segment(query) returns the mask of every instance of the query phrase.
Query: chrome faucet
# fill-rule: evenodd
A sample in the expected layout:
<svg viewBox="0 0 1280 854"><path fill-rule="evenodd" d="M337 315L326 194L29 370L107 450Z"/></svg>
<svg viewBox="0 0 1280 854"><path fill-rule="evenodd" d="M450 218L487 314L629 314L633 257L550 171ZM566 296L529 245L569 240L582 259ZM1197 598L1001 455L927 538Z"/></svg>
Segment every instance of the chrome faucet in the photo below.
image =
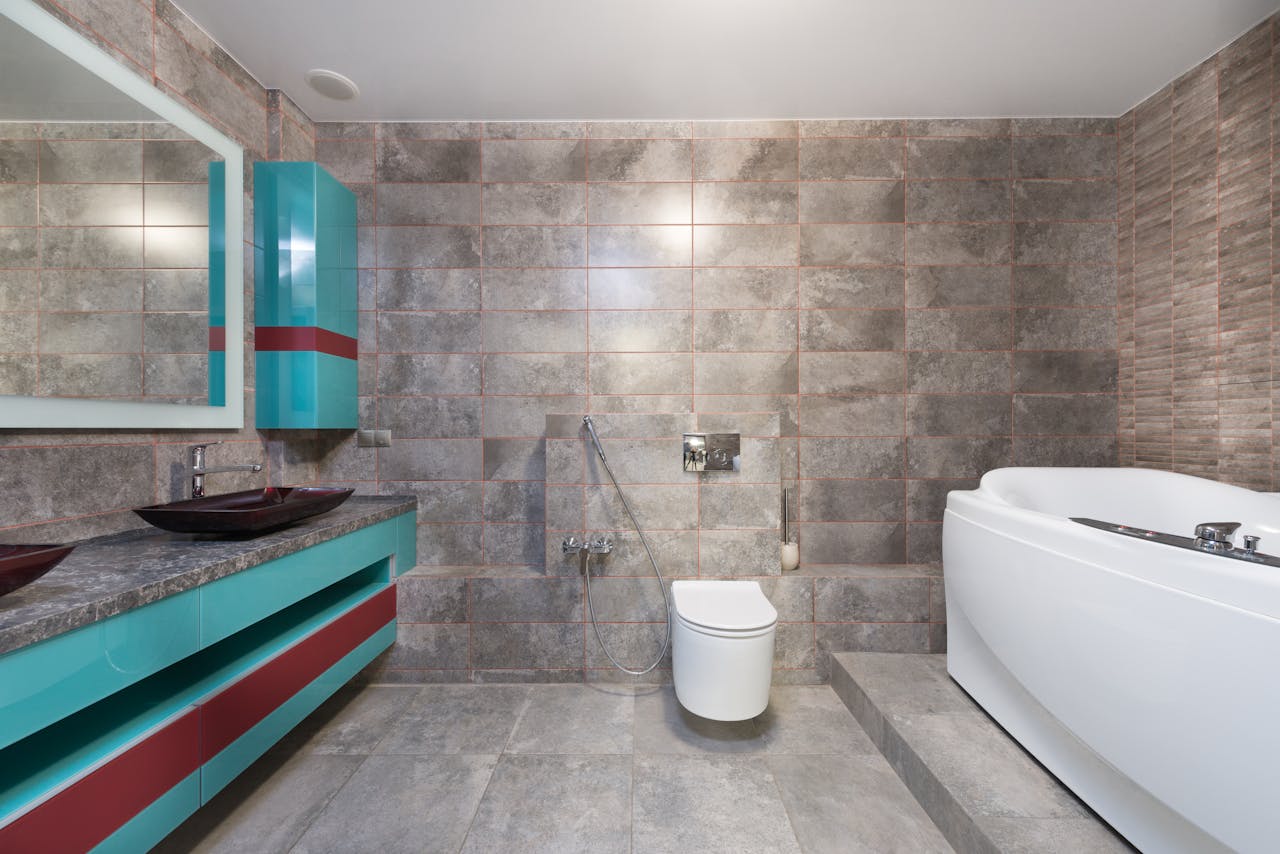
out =
<svg viewBox="0 0 1280 854"><path fill-rule="evenodd" d="M1228 552L1234 549L1233 537L1235 531L1241 527L1241 522L1207 522L1195 525L1195 546L1206 551L1217 552Z"/></svg>
<svg viewBox="0 0 1280 854"><path fill-rule="evenodd" d="M191 454L192 498L199 498L205 496L204 479L206 474L241 471L259 472L263 469L260 464L238 465L233 466L211 467L206 467L206 450L210 445L223 444L223 439L190 447Z"/></svg>

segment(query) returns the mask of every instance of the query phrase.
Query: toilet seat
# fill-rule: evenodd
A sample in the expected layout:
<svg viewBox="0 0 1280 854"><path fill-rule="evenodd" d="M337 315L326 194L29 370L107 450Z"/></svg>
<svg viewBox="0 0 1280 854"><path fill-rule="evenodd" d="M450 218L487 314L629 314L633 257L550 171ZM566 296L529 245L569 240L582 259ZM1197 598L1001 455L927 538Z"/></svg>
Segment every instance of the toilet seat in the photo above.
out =
<svg viewBox="0 0 1280 854"><path fill-rule="evenodd" d="M764 595L758 583L753 581L716 581L674 581L671 588L674 612L678 620L693 631L720 637L752 637L772 630L778 619L778 612Z"/></svg>

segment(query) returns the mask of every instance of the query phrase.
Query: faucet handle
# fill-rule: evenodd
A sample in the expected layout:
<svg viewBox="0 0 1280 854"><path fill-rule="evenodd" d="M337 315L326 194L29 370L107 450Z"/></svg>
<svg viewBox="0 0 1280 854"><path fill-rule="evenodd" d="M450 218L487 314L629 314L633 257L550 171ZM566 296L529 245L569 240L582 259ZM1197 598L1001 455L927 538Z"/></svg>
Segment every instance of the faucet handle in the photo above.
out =
<svg viewBox="0 0 1280 854"><path fill-rule="evenodd" d="M190 450L194 452L198 451L202 451L206 449L210 446L224 443L225 440L219 439L196 444L190 446Z"/></svg>
<svg viewBox="0 0 1280 854"><path fill-rule="evenodd" d="M1208 522L1199 524L1195 528L1196 538L1217 543L1231 543L1235 531L1242 526L1240 522Z"/></svg>

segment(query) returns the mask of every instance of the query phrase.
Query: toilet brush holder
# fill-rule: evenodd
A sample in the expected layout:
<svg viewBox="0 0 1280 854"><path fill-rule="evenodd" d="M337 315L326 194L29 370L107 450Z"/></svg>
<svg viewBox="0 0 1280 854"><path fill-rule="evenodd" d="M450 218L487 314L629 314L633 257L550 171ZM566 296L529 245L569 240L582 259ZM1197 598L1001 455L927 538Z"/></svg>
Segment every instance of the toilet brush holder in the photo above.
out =
<svg viewBox="0 0 1280 854"><path fill-rule="evenodd" d="M790 488L785 488L782 493L782 542L780 548L780 562L782 571L786 572L794 570L799 566L799 548L797 543L791 541L789 529L789 504Z"/></svg>
<svg viewBox="0 0 1280 854"><path fill-rule="evenodd" d="M797 543L791 542L781 543L780 550L780 561L782 571L787 572L795 570L799 564L799 547Z"/></svg>

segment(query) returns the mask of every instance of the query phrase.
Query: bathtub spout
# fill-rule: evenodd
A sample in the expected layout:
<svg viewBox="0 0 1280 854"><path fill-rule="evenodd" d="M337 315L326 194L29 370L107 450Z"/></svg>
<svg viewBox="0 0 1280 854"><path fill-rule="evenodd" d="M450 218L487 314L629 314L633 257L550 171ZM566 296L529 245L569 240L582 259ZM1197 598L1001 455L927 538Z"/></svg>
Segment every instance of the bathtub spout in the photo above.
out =
<svg viewBox="0 0 1280 854"><path fill-rule="evenodd" d="M1207 522L1196 525L1195 530L1195 545L1199 548L1207 551L1218 552L1231 551L1233 547L1233 535L1242 525L1238 522Z"/></svg>

